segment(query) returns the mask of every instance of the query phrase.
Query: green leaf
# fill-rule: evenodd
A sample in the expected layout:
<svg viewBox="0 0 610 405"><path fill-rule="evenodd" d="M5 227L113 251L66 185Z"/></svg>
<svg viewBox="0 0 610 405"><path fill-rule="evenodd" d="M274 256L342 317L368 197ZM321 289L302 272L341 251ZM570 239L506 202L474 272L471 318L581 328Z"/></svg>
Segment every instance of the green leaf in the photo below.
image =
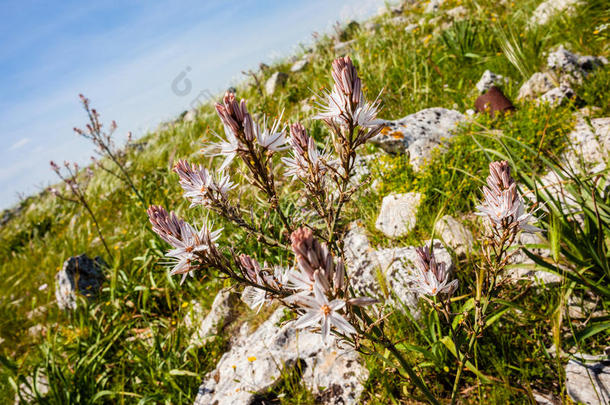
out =
<svg viewBox="0 0 610 405"><path fill-rule="evenodd" d="M477 369L470 361L466 361L464 364L469 370L479 377L480 380L486 383L490 383L491 382L490 378L486 376ZM441 341L449 350L457 359L457 354L455 346L453 342L449 336L446 336L441 339Z"/></svg>

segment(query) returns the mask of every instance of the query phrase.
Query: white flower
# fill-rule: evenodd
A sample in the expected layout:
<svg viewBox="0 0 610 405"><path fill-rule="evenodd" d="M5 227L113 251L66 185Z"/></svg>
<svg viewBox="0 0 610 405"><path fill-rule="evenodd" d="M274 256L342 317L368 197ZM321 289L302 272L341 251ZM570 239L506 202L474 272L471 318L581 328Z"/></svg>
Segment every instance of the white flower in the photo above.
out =
<svg viewBox="0 0 610 405"><path fill-rule="evenodd" d="M213 243L219 238L222 228L211 232L205 224L198 232L191 224L184 222L181 223L180 238L170 237L170 244L175 248L168 252L166 256L174 259L175 263L169 275L184 274L191 272L191 263L197 260L197 253L204 251L210 248Z"/></svg>
<svg viewBox="0 0 610 405"><path fill-rule="evenodd" d="M330 302L318 284L314 284L314 297L309 297L303 301L305 313L295 322L295 328L304 328L313 326L319 324L321 329L321 333L324 341L326 341L333 327L339 332L349 336L357 333L356 329L338 312L346 306L345 300L336 299Z"/></svg>
<svg viewBox="0 0 610 405"><path fill-rule="evenodd" d="M313 174L323 176L328 170L330 155L322 151L321 153L316 146L313 138L309 138L306 151L304 149L300 154L296 147L293 157L285 157L281 159L287 169L284 175L296 178L306 178L310 169L309 164L311 164L311 170Z"/></svg>
<svg viewBox="0 0 610 405"><path fill-rule="evenodd" d="M378 102L370 103L365 102L361 101L356 108L353 114L353 119L356 124L362 127L369 128L373 128L384 122L376 118L378 111Z"/></svg>
<svg viewBox="0 0 610 405"><path fill-rule="evenodd" d="M507 161L498 161L489 163L490 173L487 179L487 184L483 187L484 199L481 205L477 206L477 215L486 216L495 228L505 229L522 230L526 232L537 232L541 229L528 224L533 217L531 213L526 213L523 200L517 189L517 185L511 175L511 171Z"/></svg>
<svg viewBox="0 0 610 405"><path fill-rule="evenodd" d="M224 156L225 158L218 171L223 171L233 160L241 148L241 142L236 138L231 129L225 126L225 130L226 140L221 139L221 141L211 144L210 147L211 150L218 150L218 152L210 154L213 156Z"/></svg>
<svg viewBox="0 0 610 405"><path fill-rule="evenodd" d="M287 139L286 140L285 128L280 129L280 123L281 115L279 119L275 120L271 128L267 129L265 121L262 127L257 124L255 126L256 139L263 148L275 151L279 151L287 149L289 147L286 143Z"/></svg>
<svg viewBox="0 0 610 405"><path fill-rule="evenodd" d="M243 290L242 299L244 302L248 302L249 307L254 310L258 313L263 306L268 300L266 291L262 289L251 286L248 286Z"/></svg>
<svg viewBox="0 0 610 405"><path fill-rule="evenodd" d="M415 267L415 271L406 278L414 284L413 290L418 293L430 296L435 296L439 294L445 294L450 295L458 288L458 279L450 281L449 274L446 264L442 262L437 262L433 254L427 246L423 248L417 248L418 260Z"/></svg>
<svg viewBox="0 0 610 405"><path fill-rule="evenodd" d="M533 217L532 213L526 213L522 198L516 189L516 183L513 183L509 188L501 191L498 194L493 192L487 187L483 188L485 198L482 204L477 206L477 215L482 216L486 216L495 227L513 226L525 232L538 232L540 229L529 224Z"/></svg>

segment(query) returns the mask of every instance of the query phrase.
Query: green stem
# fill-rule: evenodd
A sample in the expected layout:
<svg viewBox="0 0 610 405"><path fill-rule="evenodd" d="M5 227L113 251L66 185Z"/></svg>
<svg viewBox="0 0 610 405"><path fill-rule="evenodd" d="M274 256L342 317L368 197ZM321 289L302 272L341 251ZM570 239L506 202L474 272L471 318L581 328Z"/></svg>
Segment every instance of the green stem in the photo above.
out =
<svg viewBox="0 0 610 405"><path fill-rule="evenodd" d="M463 368L462 360L458 358L458 367L457 371L452 390L451 399L451 403L452 405L455 403L457 390L459 385L459 383ZM459 358L459 353L456 347L456 354Z"/></svg>
<svg viewBox="0 0 610 405"><path fill-rule="evenodd" d="M383 345L398 361L400 365L405 371L418 388L424 393L428 400L431 404L440 405L436 399L426 386L422 379L418 376L412 368L398 350L392 343L386 340L381 340Z"/></svg>

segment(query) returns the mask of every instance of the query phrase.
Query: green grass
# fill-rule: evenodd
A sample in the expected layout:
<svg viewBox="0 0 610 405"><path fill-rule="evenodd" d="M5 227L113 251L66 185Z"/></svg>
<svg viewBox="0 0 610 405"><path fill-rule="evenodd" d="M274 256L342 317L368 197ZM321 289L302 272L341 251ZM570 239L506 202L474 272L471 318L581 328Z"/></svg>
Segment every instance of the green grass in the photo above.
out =
<svg viewBox="0 0 610 405"><path fill-rule="evenodd" d="M106 256L87 213L45 194L25 200L22 212L0 229L0 361L0 402L12 402L16 387L37 370L43 370L54 386L45 403L191 403L204 374L211 369L228 345L228 333L201 348L191 347L183 320L190 301L197 300L207 308L222 285L212 274L199 274L179 287L177 279L170 279L161 263L165 247L150 231L144 207L126 187L104 172L97 172L87 194L115 257L106 274L108 279L98 299L82 303L72 316L58 311L54 301L54 277L65 259L78 253ZM499 2L483 0L444 3L443 10L462 4L471 12L467 21L452 24L449 19L424 24L411 33L391 23L388 16L376 17L382 28L375 35L358 29L349 34L355 40L350 53L358 67L369 98L381 94L382 118L395 119L428 107L471 108L477 95L474 86L486 68L512 79L503 89L513 101L525 76L544 68L546 51L561 43L582 54L608 55L608 31L596 34L593 29L606 21L609 13L602 0L589 1L572 17L560 16L541 28L526 28L527 20L539 1ZM583 82L573 103L555 109L526 102L518 104L516 113L492 119L481 115L462 125L443 153L435 153L419 173L414 172L405 156L382 155L373 169L373 176L380 180L380 189L360 195L359 203L348 209L348 219L363 218L376 245L419 243L429 237L438 212L459 216L474 209L491 153L504 153L497 131L536 150L535 155L515 147L514 157L530 176L546 170L540 158L559 153L574 122L571 113L581 106L599 106L598 116L608 116L609 68L605 67ZM478 384L472 373L464 375L463 403L526 403L532 389L561 392L563 371L544 349L552 344L553 312L560 303L560 291L519 285L504 298L515 305L479 344L480 371L496 378L492 384ZM197 223L207 216L203 210L188 210L170 163L180 158L211 163L197 151L222 130L211 105L204 105L194 123L179 122L143 137L148 146L141 152L131 151L128 157L133 178L148 202L171 207ZM329 70L335 56L330 38L322 36L314 46L315 56L302 73L291 74L285 87L272 97L260 96L256 88L245 83L238 87L238 96L248 98L251 111L276 117L283 109L286 122L303 121L322 145L328 136L321 123L311 120L314 111L302 112L300 103L330 85ZM420 368L435 394L446 399L452 390L445 368L454 369L455 359L431 335L437 321L426 318L427 331L423 334L397 313L386 322L394 338L431 348L435 361L414 356L411 361ZM389 193L417 191L424 195L417 228L409 236L394 242L383 239L373 226L382 198ZM370 377L366 383L365 404L411 403L415 389L392 369L373 358L367 359ZM215 224L225 227L223 244L286 264L291 259L263 247L214 216ZM281 383L268 395L281 398L283 403L311 403L313 396L298 383L298 370L287 371ZM476 256L456 263L461 286L472 283L472 265L480 259ZM420 6L404 12L411 21L429 20ZM254 217L261 223L277 223L277 219L255 210ZM263 74L263 81L276 69L288 70L290 63L281 62ZM242 190L242 207L253 205L247 190ZM237 322L257 317L243 308ZM593 347L609 335L604 333L585 343ZM27 329L40 323L46 332L30 334ZM45 309L34 315L31 311L45 305Z"/></svg>

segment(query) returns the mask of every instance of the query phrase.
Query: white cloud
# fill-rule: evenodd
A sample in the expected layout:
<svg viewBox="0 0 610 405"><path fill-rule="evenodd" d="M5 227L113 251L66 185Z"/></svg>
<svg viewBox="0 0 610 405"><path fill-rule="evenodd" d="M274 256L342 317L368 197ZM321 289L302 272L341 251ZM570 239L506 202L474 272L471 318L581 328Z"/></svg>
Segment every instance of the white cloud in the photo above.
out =
<svg viewBox="0 0 610 405"><path fill-rule="evenodd" d="M31 140L30 138L26 137L19 140L9 147L9 151L13 151L18 149L24 146L30 142Z"/></svg>

